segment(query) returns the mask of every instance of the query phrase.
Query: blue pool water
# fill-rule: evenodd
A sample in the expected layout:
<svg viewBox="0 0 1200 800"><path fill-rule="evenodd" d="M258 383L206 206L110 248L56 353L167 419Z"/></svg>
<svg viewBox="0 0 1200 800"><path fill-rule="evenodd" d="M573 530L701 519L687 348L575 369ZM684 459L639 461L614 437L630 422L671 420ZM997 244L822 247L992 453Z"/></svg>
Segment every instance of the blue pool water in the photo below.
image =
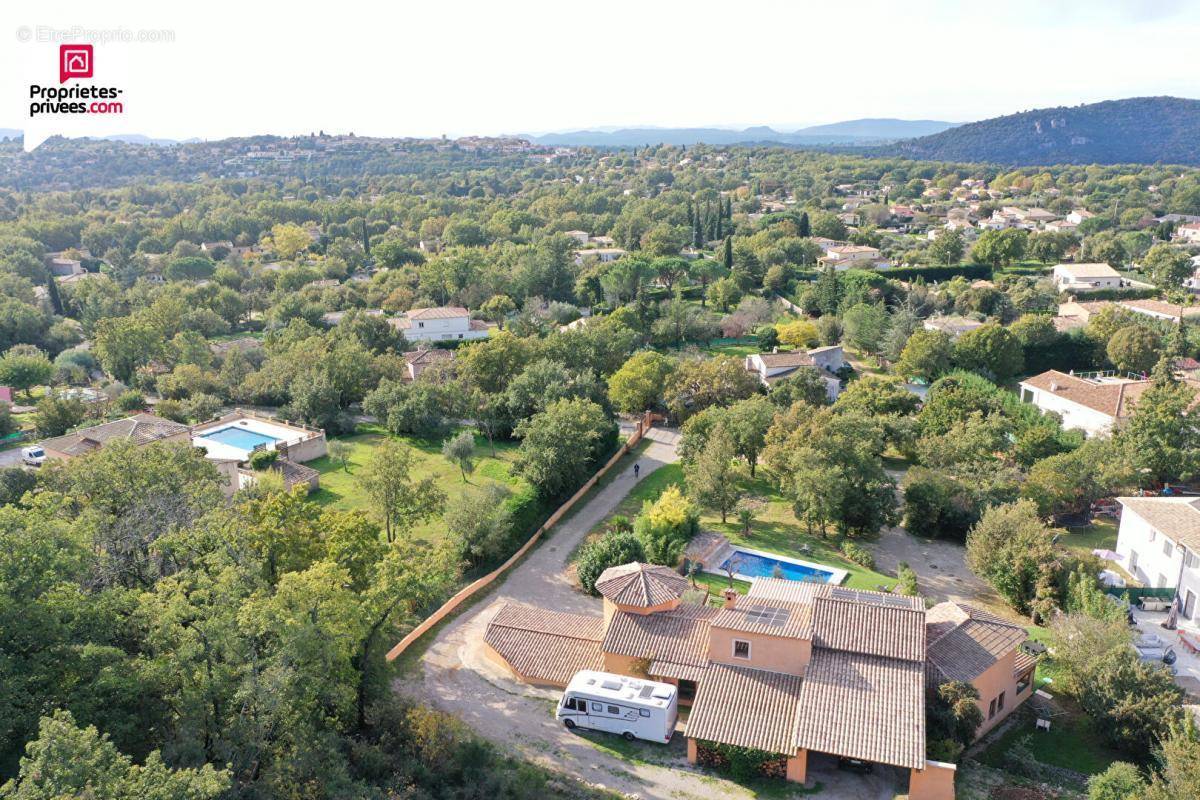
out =
<svg viewBox="0 0 1200 800"><path fill-rule="evenodd" d="M274 443L277 440L273 437L233 426L202 434L202 438L211 439L217 442L248 451L253 451L256 446Z"/></svg>
<svg viewBox="0 0 1200 800"><path fill-rule="evenodd" d="M726 570L730 560L735 560L734 573L752 578L763 577L768 578L776 576L776 566L780 571L783 578L790 580L828 582L835 576L832 572L778 559L759 555L738 550L719 567L722 571Z"/></svg>

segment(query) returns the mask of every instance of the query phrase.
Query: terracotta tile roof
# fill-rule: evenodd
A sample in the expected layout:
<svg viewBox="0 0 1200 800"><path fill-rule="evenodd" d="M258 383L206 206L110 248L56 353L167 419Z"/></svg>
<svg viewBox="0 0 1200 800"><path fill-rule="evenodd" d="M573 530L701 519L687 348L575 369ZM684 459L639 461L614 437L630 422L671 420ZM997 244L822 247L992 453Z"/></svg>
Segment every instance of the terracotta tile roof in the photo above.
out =
<svg viewBox="0 0 1200 800"><path fill-rule="evenodd" d="M807 639L811 634L812 607L810 602L792 602L774 599L764 599L743 595L737 599L735 607L730 609L721 609L711 622L712 627L770 636L790 638Z"/></svg>
<svg viewBox="0 0 1200 800"><path fill-rule="evenodd" d="M1200 498L1168 497L1119 497L1117 499L1127 511L1131 511L1160 533L1176 542L1184 545L1194 552L1200 552Z"/></svg>
<svg viewBox="0 0 1200 800"><path fill-rule="evenodd" d="M925 726L924 665L920 662L899 660L846 652L819 649L814 650L803 681L798 700L799 712L794 741L796 747L908 768L923 767L925 759Z"/></svg>
<svg viewBox="0 0 1200 800"><path fill-rule="evenodd" d="M1150 385L1151 381L1097 381L1085 379L1055 370L1049 371L1027 378L1020 384L1045 391L1083 406L1115 418L1127 417L1132 412L1133 404Z"/></svg>
<svg viewBox="0 0 1200 800"><path fill-rule="evenodd" d="M938 673L930 677L939 683L950 680L971 682L999 660L1020 646L1029 637L1025 629L979 609L951 602L943 602L926 611L927 658L931 672Z"/></svg>
<svg viewBox="0 0 1200 800"><path fill-rule="evenodd" d="M1019 676L1035 666L1037 663L1037 658L1021 649L1019 649L1015 655L1013 673L1014 677Z"/></svg>
<svg viewBox="0 0 1200 800"><path fill-rule="evenodd" d="M813 603L812 646L829 649L910 661L925 662L925 612L919 599L884 593L830 587Z"/></svg>
<svg viewBox="0 0 1200 800"><path fill-rule="evenodd" d="M428 308L419 308L411 309L405 313L405 317L410 320L423 320L444 319L466 317L469 313L466 308L458 307L432 307Z"/></svg>
<svg viewBox="0 0 1200 800"><path fill-rule="evenodd" d="M1067 274L1076 279L1093 278L1117 278L1121 275L1107 263L1085 263L1071 264L1063 263L1056 265L1055 269L1060 269Z"/></svg>
<svg viewBox="0 0 1200 800"><path fill-rule="evenodd" d="M682 606L672 611L649 614L640 614L618 611L612 617L602 641L602 650L607 653L657 660L693 667L703 668L708 661L709 621L718 613L717 609L703 606Z"/></svg>
<svg viewBox="0 0 1200 800"><path fill-rule="evenodd" d="M649 675L656 678L674 678L680 680L702 681L707 672L708 665L698 666L659 660L654 660L647 671Z"/></svg>
<svg viewBox="0 0 1200 800"><path fill-rule="evenodd" d="M781 353L761 353L756 355L767 368L782 368L806 366L811 366L815 363L813 358L808 352L800 351Z"/></svg>
<svg viewBox="0 0 1200 800"><path fill-rule="evenodd" d="M597 580L595 585L600 594L617 605L644 608L652 607L679 598L689 585L687 578L668 567L635 562L606 569Z"/></svg>
<svg viewBox="0 0 1200 800"><path fill-rule="evenodd" d="M410 364L430 364L436 362L452 360L454 356L453 350L436 349L421 349L405 352L403 356L406 362Z"/></svg>
<svg viewBox="0 0 1200 800"><path fill-rule="evenodd" d="M65 435L46 440L41 444L47 449L73 456L82 455L100 448L107 442L120 439L129 440L139 445L147 444L189 431L188 426L146 413L139 413L128 418L81 429Z"/></svg>
<svg viewBox="0 0 1200 800"><path fill-rule="evenodd" d="M1189 318L1200 314L1200 306L1184 306L1153 299L1132 299L1123 301L1119 304L1131 310L1166 316L1176 319L1182 317Z"/></svg>
<svg viewBox="0 0 1200 800"><path fill-rule="evenodd" d="M714 663L710 665L698 688L685 731L687 737L790 755L795 755L794 735L802 680L797 676Z"/></svg>
<svg viewBox="0 0 1200 800"><path fill-rule="evenodd" d="M548 611L520 604L508 603L500 609L487 626L484 639L519 675L565 686L576 671L586 669L603 670L603 658L600 646L603 624L602 617Z"/></svg>

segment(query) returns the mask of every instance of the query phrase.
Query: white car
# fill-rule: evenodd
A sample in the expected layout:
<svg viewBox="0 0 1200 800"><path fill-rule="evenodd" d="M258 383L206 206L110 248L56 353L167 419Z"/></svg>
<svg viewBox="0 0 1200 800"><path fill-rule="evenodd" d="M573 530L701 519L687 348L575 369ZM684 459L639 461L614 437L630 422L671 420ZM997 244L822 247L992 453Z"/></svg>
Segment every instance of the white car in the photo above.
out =
<svg viewBox="0 0 1200 800"><path fill-rule="evenodd" d="M24 447L21 452L23 464L33 466L40 466L46 461L46 455L44 449L40 446Z"/></svg>

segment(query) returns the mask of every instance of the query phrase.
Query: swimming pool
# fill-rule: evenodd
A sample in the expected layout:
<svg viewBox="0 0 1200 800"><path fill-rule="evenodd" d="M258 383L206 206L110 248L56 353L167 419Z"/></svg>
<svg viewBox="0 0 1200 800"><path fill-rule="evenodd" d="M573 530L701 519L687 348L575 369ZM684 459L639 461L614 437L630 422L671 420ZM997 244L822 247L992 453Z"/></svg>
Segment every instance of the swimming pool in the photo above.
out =
<svg viewBox="0 0 1200 800"><path fill-rule="evenodd" d="M231 426L213 431L202 433L201 438L212 440L247 452L251 452L260 445L268 445L277 442L277 438L239 427Z"/></svg>
<svg viewBox="0 0 1200 800"><path fill-rule="evenodd" d="M844 580L848 573L844 570L829 568L780 555L740 547L734 549L731 555L722 562L718 569L709 571L726 574L732 560L735 577L744 580L779 577L790 580L802 581L840 583Z"/></svg>

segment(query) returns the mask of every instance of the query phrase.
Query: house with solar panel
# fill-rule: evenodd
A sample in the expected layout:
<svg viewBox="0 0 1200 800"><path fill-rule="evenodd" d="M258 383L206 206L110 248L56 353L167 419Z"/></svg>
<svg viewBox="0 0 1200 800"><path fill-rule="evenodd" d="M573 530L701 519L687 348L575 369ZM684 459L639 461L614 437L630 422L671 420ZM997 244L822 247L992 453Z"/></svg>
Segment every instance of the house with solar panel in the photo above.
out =
<svg viewBox="0 0 1200 800"><path fill-rule="evenodd" d="M909 773L910 800L944 800L954 797L954 765L926 759L926 691L950 680L964 681L978 688L984 720L980 734L995 726L1031 695L1035 659L1023 651L1025 629L977 609L949 601L926 609L920 598L777 578L757 578L746 595L726 589L721 606L689 602L689 580L668 567L636 563L606 569L595 584L604 601L601 615L555 612L510 602L502 606L488 624L484 639L488 655L526 683L564 688L579 670L594 670L674 684L680 706L691 706L683 731L692 763L716 763L714 744L759 749L779 756L776 773L804 783L811 758L833 758L890 766Z"/></svg>

